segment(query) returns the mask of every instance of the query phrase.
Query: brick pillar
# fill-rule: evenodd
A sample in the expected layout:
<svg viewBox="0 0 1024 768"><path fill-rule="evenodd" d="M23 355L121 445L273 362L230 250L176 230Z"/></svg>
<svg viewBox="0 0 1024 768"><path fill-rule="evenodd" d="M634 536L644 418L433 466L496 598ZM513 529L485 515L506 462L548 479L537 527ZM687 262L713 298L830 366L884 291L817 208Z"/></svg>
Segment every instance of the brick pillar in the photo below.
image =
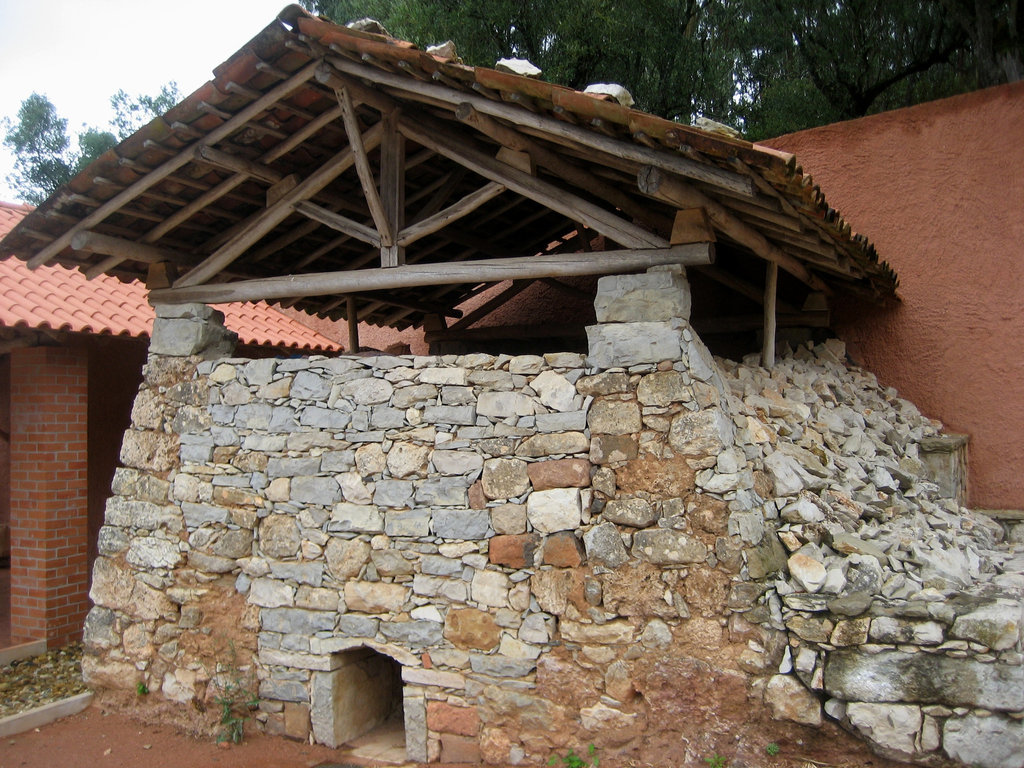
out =
<svg viewBox="0 0 1024 768"><path fill-rule="evenodd" d="M39 347L14 350L11 355L11 464L10 493L12 540L11 575L11 635L14 642L43 638L52 647L80 638L88 604L87 536L88 512L87 456L88 356L86 350L58 347Z"/></svg>

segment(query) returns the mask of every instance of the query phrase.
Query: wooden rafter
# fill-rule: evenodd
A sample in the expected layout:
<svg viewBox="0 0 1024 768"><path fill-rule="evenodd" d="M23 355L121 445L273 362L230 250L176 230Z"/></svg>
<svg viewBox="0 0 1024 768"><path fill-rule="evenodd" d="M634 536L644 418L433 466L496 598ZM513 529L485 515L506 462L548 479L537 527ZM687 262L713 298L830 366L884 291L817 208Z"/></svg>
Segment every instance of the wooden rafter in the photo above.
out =
<svg viewBox="0 0 1024 768"><path fill-rule="evenodd" d="M379 248L391 247L395 241L393 228L385 210L369 162L367 151L362 139L362 133L349 90L347 86L335 92L342 107L342 114L354 161L365 199L377 229Z"/></svg>

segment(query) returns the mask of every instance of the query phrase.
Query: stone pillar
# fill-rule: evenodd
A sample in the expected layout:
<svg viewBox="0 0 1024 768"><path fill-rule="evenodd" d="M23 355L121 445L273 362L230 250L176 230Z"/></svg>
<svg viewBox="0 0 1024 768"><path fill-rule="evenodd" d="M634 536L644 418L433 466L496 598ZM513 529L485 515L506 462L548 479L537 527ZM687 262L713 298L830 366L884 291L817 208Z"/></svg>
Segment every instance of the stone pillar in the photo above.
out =
<svg viewBox="0 0 1024 768"><path fill-rule="evenodd" d="M11 480L10 484L12 544L11 571L11 633L13 642L44 639L51 648L80 638L88 604L87 536L88 532L87 435L88 389L88 356L86 350L60 347L36 347L14 350L11 355Z"/></svg>
<svg viewBox="0 0 1024 768"><path fill-rule="evenodd" d="M224 327L224 314L204 304L155 305L156 314L150 346L150 354L186 357L196 355L209 359L232 356L238 339L237 335Z"/></svg>

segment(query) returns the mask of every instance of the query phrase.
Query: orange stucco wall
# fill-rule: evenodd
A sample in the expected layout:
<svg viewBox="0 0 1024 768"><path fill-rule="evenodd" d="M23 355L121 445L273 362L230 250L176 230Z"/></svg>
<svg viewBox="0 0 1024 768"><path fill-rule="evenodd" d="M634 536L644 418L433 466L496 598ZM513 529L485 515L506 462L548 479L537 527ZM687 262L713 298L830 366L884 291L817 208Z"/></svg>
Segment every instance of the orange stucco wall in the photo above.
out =
<svg viewBox="0 0 1024 768"><path fill-rule="evenodd" d="M1017 83L785 136L765 143L793 153L855 230L867 235L899 275L902 304L888 311L866 309L862 304L836 307L836 331L847 341L851 356L951 430L970 434L970 502L975 507L1024 509L1024 83Z"/></svg>

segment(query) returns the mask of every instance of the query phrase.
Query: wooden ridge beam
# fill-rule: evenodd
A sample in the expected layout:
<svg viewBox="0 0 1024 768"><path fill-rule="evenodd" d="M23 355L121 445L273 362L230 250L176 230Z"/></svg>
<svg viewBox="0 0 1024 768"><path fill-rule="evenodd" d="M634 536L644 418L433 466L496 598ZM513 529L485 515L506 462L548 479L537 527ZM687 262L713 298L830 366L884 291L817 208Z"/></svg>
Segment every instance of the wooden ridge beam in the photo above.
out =
<svg viewBox="0 0 1024 768"><path fill-rule="evenodd" d="M207 281L231 263L250 247L272 230L293 212L295 203L306 200L314 195L354 164L354 154L351 147L346 147L334 156L275 203L259 213L252 225L236 234L198 266L177 281L175 287L195 286ZM364 145L375 146L380 141L381 127L379 123L369 129L362 138Z"/></svg>
<svg viewBox="0 0 1024 768"><path fill-rule="evenodd" d="M612 138L552 117L532 112L515 105L493 100L443 85L422 82L337 56L327 56L325 60L332 69L361 78L453 108L465 101L482 113L568 140L593 150L629 160L640 165L653 165L669 172L749 196L754 194L754 187L751 181L735 171L724 170L714 165L688 159L670 151L660 151ZM325 83L332 72L327 69L317 73L317 79Z"/></svg>
<svg viewBox="0 0 1024 768"><path fill-rule="evenodd" d="M579 254L543 255L451 263L409 265L402 267L303 274L206 285L187 285L151 292L151 303L220 303L277 299L299 296L326 295L438 285L491 282L531 278L610 274L647 269L654 266L670 264L695 265L712 263L713 247L709 244L693 244L657 249L636 249Z"/></svg>
<svg viewBox="0 0 1024 768"><path fill-rule="evenodd" d="M195 144L179 152L108 200L74 226L46 246L28 261L28 266L33 269L49 262L70 244L71 240L78 232L90 229L139 195L191 161L194 156ZM274 87L258 100L245 107L197 142L201 146L215 144L246 124L253 118L312 78L321 62L315 61L299 70L287 80Z"/></svg>
<svg viewBox="0 0 1024 768"><path fill-rule="evenodd" d="M509 166L461 142L454 141L439 131L432 121L420 116L415 122L404 115L399 128L407 138L433 150L493 181L503 184L511 190L575 221L579 221L624 247L636 249L663 248L669 244L667 240L565 190Z"/></svg>
<svg viewBox="0 0 1024 768"><path fill-rule="evenodd" d="M808 270L799 260L783 251L768 241L760 232L739 220L722 205L680 179L670 176L654 166L646 166L638 173L637 184L641 192L674 205L678 208L704 208L716 229L752 251L758 257L775 263L811 288L831 295L831 289L819 278Z"/></svg>

